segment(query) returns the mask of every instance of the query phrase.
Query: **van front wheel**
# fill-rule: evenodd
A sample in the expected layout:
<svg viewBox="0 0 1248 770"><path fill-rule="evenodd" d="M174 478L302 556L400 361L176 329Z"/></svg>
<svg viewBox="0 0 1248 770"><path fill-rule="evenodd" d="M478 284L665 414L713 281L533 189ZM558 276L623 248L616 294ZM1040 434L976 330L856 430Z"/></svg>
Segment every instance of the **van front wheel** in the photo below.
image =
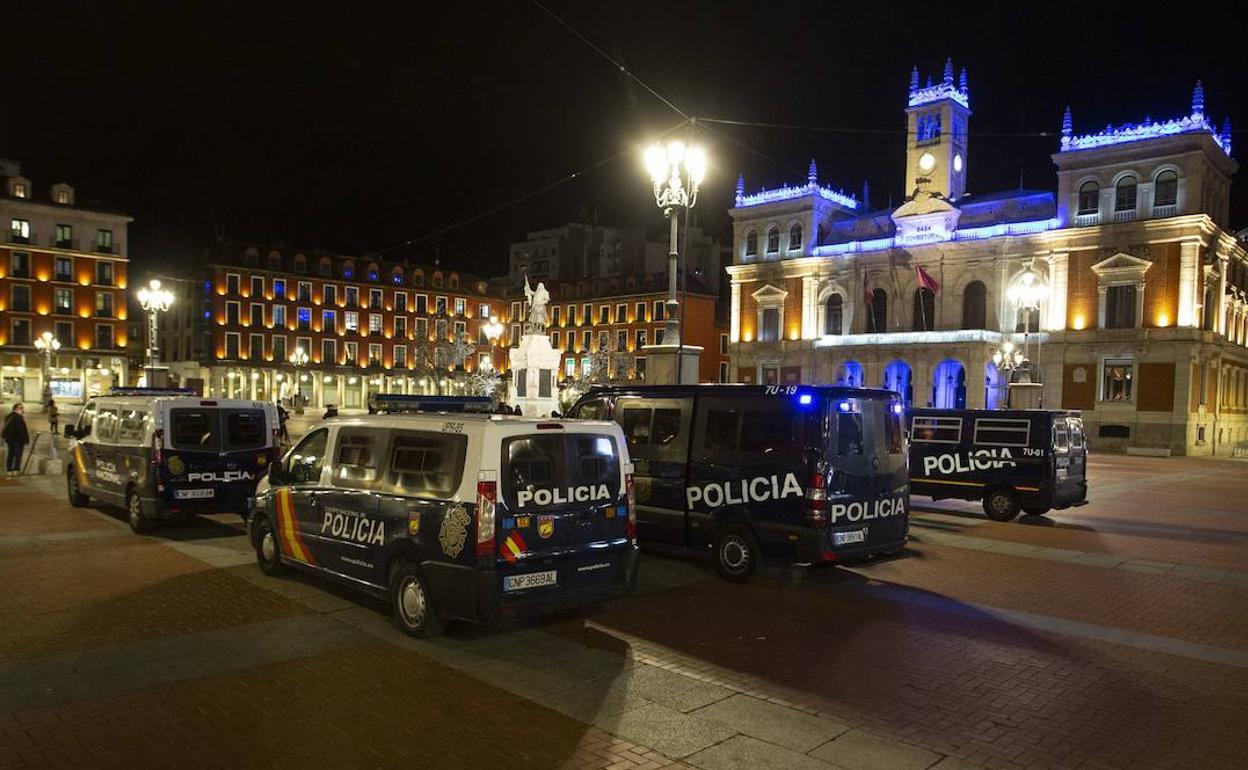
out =
<svg viewBox="0 0 1248 770"><path fill-rule="evenodd" d="M1020 509L1017 496L1012 489L999 488L988 491L983 499L983 508L987 516L994 521L1009 522L1016 518Z"/></svg>
<svg viewBox="0 0 1248 770"><path fill-rule="evenodd" d="M750 579L757 568L760 557L759 549L756 539L746 528L738 526L732 526L723 529L716 535L713 546L715 568L721 578L734 582L744 582Z"/></svg>

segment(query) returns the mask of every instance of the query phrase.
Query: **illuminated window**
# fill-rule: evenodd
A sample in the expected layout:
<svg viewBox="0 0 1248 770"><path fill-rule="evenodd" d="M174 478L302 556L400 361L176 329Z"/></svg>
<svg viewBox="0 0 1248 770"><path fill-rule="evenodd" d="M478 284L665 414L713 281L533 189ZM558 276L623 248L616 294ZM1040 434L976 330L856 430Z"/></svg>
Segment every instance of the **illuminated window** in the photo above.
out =
<svg viewBox="0 0 1248 770"><path fill-rule="evenodd" d="M443 296L439 296L435 298L435 315L446 315L448 306L447 297Z"/></svg>
<svg viewBox="0 0 1248 770"><path fill-rule="evenodd" d="M788 250L798 250L802 248L802 228L800 224L793 224L790 229L789 234L789 241Z"/></svg>
<svg viewBox="0 0 1248 770"><path fill-rule="evenodd" d="M368 349L368 366L381 366L383 362L382 345L378 344L369 344Z"/></svg>
<svg viewBox="0 0 1248 770"><path fill-rule="evenodd" d="M56 288L54 291L54 313L65 315L72 314L73 293L71 289L63 288Z"/></svg>
<svg viewBox="0 0 1248 770"><path fill-rule="evenodd" d="M73 260L71 257L57 256L54 262L54 280L68 282L73 280Z"/></svg>
<svg viewBox="0 0 1248 770"><path fill-rule="evenodd" d="M358 343L351 341L347 341L344 345L344 363L347 365L355 365L359 363Z"/></svg>
<svg viewBox="0 0 1248 770"><path fill-rule="evenodd" d="M297 309L297 329L303 331L311 330L311 308L301 307Z"/></svg>
<svg viewBox="0 0 1248 770"><path fill-rule="evenodd" d="M482 303L479 307L479 312L478 317L482 319L488 319L491 317L490 310L490 305L487 303ZM557 324L558 306L552 309L554 320Z"/></svg>
<svg viewBox="0 0 1248 770"><path fill-rule="evenodd" d="M352 311L344 311L344 327L346 332L351 333L357 332L359 328L359 316L358 312Z"/></svg>
<svg viewBox="0 0 1248 770"><path fill-rule="evenodd" d="M393 364L394 368L407 368L407 347L404 345L396 345L393 350Z"/></svg>
<svg viewBox="0 0 1248 770"><path fill-rule="evenodd" d="M275 299L284 299L286 295L286 281L283 279L273 279L273 293Z"/></svg>
<svg viewBox="0 0 1248 770"><path fill-rule="evenodd" d="M28 220L16 218L12 218L10 231L13 242L23 243L28 242L30 235L30 224Z"/></svg>
<svg viewBox="0 0 1248 770"><path fill-rule="evenodd" d="M369 325L369 332L370 336L380 336L382 332L382 325L383 318L381 314L373 313L369 315L368 323Z"/></svg>
<svg viewBox="0 0 1248 770"><path fill-rule="evenodd" d="M1102 372L1102 400L1111 401L1130 401L1133 397L1133 385L1134 363L1132 358L1108 358L1103 361Z"/></svg>
<svg viewBox="0 0 1248 770"><path fill-rule="evenodd" d="M1100 200L1100 194L1099 185L1093 181L1087 181L1080 186L1078 196L1078 205L1077 214L1083 216L1095 214L1099 212Z"/></svg>
<svg viewBox="0 0 1248 770"><path fill-rule="evenodd" d="M12 191L13 197L23 199L28 198L28 189L25 183L14 182L12 186Z"/></svg>
<svg viewBox="0 0 1248 770"><path fill-rule="evenodd" d="M63 224L57 224L56 227L55 245L59 248L73 248L72 226Z"/></svg>
<svg viewBox="0 0 1248 770"><path fill-rule="evenodd" d="M462 298L454 298L454 311L456 316L464 316L466 313L466 299Z"/></svg>
<svg viewBox="0 0 1248 770"><path fill-rule="evenodd" d="M113 249L113 231L106 229L99 229L97 232L95 251L101 253L112 253Z"/></svg>

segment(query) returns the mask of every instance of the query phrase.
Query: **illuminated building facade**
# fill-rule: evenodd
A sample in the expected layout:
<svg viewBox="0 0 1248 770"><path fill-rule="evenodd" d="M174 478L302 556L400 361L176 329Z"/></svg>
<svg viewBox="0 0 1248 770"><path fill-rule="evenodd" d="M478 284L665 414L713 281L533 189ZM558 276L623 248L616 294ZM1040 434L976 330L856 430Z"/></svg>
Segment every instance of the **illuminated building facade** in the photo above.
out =
<svg viewBox="0 0 1248 770"><path fill-rule="evenodd" d="M492 344L484 330L489 320L503 312L502 296L492 295L487 282L456 270L253 246L220 246L209 249L191 272L178 276L174 308L162 316L162 346L177 381L211 395L267 400L290 399L298 392L311 408L331 405L360 410L372 393L465 393L466 377L481 367L506 368L505 337ZM307 363L296 368L291 357L300 348L308 355Z"/></svg>
<svg viewBox="0 0 1248 770"><path fill-rule="evenodd" d="M46 196L39 194L16 161L0 160L0 224L6 228L0 248L0 364L4 401L38 402L43 391L43 358L34 343L49 332L61 346L52 357L49 371L53 398L76 403L115 384L127 382L127 256L129 216L77 200L76 190L66 183L51 184Z"/></svg>
<svg viewBox="0 0 1248 770"><path fill-rule="evenodd" d="M1203 90L1198 83L1188 113L1172 120L1147 120L1080 136L1068 109L1053 160L1057 169L1057 191L1020 189L986 194L966 191L972 99L966 78L947 64L941 81L920 87L917 70L912 76L907 105L906 200L894 210L871 210L868 203L821 185L813 160L806 184L748 194L741 180L736 195L729 332L734 380L754 383L839 382L895 389L913 404L971 408L1003 406L1007 376L993 362L993 354L1008 342L1025 348L1030 378L1040 381L1043 407L1082 409L1091 446L1200 455L1248 454L1248 254L1227 223L1233 161L1230 127L1206 116ZM1017 301L1030 293L1036 304Z"/></svg>

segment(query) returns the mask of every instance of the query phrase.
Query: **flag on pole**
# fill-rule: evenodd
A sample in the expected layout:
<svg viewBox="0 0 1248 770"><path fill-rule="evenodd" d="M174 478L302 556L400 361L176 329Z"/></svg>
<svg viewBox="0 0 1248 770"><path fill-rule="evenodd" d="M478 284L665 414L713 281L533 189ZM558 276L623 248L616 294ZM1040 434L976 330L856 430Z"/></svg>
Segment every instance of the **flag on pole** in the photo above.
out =
<svg viewBox="0 0 1248 770"><path fill-rule="evenodd" d="M938 292L940 288L940 283L928 273L920 266L916 266L917 279L921 287L925 288L934 294Z"/></svg>

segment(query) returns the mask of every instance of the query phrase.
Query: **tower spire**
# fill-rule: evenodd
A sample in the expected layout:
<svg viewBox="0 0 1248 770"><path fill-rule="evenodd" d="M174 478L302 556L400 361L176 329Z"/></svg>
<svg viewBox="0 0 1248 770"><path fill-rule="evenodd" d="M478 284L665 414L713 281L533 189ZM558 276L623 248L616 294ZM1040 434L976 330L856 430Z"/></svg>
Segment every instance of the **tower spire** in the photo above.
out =
<svg viewBox="0 0 1248 770"><path fill-rule="evenodd" d="M909 90L912 95L919 89L919 73L916 65L912 69L910 80Z"/></svg>
<svg viewBox="0 0 1248 770"><path fill-rule="evenodd" d="M1061 133L1064 138L1070 138L1073 134L1073 122L1072 118L1071 107L1067 105L1063 116Z"/></svg>
<svg viewBox="0 0 1248 770"><path fill-rule="evenodd" d="M1200 116L1204 115L1205 101L1204 91L1202 82L1198 79L1193 90L1192 103L1192 116Z"/></svg>
<svg viewBox="0 0 1248 770"><path fill-rule="evenodd" d="M865 213L871 211L870 200L870 194L869 181L864 179L862 193L862 209Z"/></svg>
<svg viewBox="0 0 1248 770"><path fill-rule="evenodd" d="M962 67L960 72L959 81L959 90L965 94L969 94L967 71L965 67Z"/></svg>
<svg viewBox="0 0 1248 770"><path fill-rule="evenodd" d="M1221 136L1224 149L1228 156L1231 156L1232 146L1232 129L1230 116L1225 116L1222 125Z"/></svg>
<svg viewBox="0 0 1248 770"><path fill-rule="evenodd" d="M815 159L812 157L809 164L808 171L808 184L814 186L818 184L817 173L817 168Z"/></svg>
<svg viewBox="0 0 1248 770"><path fill-rule="evenodd" d="M945 85L952 86L953 84L954 69L951 57L946 59L943 76L943 81Z"/></svg>
<svg viewBox="0 0 1248 770"><path fill-rule="evenodd" d="M744 175L740 174L737 181L736 188L736 199L739 204L743 200L745 193L745 184Z"/></svg>

